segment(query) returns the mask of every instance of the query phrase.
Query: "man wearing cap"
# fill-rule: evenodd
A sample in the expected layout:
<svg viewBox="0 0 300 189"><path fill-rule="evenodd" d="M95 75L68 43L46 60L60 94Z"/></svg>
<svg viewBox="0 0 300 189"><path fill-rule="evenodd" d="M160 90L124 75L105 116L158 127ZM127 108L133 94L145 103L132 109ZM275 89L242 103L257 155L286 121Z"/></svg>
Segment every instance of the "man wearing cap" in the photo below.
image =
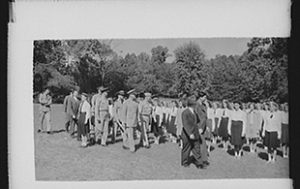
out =
<svg viewBox="0 0 300 189"><path fill-rule="evenodd" d="M113 140L114 142L117 134L118 127L119 128L121 128L122 136L123 136L125 131L124 126L124 120L123 107L125 92L122 90L117 93L118 97L114 104L114 116L115 114L114 121L114 129L113 136ZM124 137L123 137L123 141L124 139Z"/></svg>
<svg viewBox="0 0 300 189"><path fill-rule="evenodd" d="M107 98L108 93L107 93L106 89L104 90L103 88L101 98L97 101L96 102L96 107L95 116L96 114L99 122L100 122L99 127L96 127L96 129L100 131L101 137L101 144L102 146L106 146L106 143L108 135L108 128L110 116L109 113L109 102ZM97 130L96 135L96 141L98 142L99 137L99 133Z"/></svg>
<svg viewBox="0 0 300 189"><path fill-rule="evenodd" d="M204 164L209 165L208 158L208 152L206 143L205 139L204 134L207 128L206 124L207 120L207 108L205 104L206 98L206 94L203 92L199 92L201 93L196 94L197 102L195 107L195 111L197 114L199 118L199 121L198 126L201 139L202 143L201 144L201 157L204 163Z"/></svg>
<svg viewBox="0 0 300 189"><path fill-rule="evenodd" d="M151 93L146 92L144 95L145 95L145 99L139 104L139 122L141 122L141 139L144 147L148 148L150 147L149 144L148 136L147 132L149 131L150 122L152 118L152 113L153 109L151 103L150 104L151 97Z"/></svg>
<svg viewBox="0 0 300 189"><path fill-rule="evenodd" d="M70 91L70 94L65 97L64 100L64 110L66 117L65 127L65 131L68 132L69 130L69 128L73 120L71 114L71 104L70 102L73 96L73 91Z"/></svg>
<svg viewBox="0 0 300 189"><path fill-rule="evenodd" d="M185 109L182 113L182 120L183 126L182 133L181 133L183 145L181 155L181 165L185 167L188 167L190 163L189 160L190 152L192 152L195 160L195 163L196 167L202 169L206 167L201 157L200 144L201 146L201 138L198 129L198 117L196 112L195 111L195 107L196 103L192 98L188 98L187 101L187 109Z"/></svg>
<svg viewBox="0 0 300 189"><path fill-rule="evenodd" d="M51 128L50 117L51 108L50 106L52 103L52 99L49 93L50 93L50 91L47 87L39 96L40 110L39 118L40 122L40 126L38 130L38 132L44 131L43 126L44 121L46 125L46 130L49 135L50 133Z"/></svg>
<svg viewBox="0 0 300 189"><path fill-rule="evenodd" d="M100 119L98 111L99 109L99 103L101 99L102 93L106 88L102 87L104 86L99 86L98 88L97 86L98 93L93 96L91 100L92 109L91 113L94 118L94 125L95 137L96 143L100 137Z"/></svg>
<svg viewBox="0 0 300 189"><path fill-rule="evenodd" d="M134 133L136 126L137 128L138 120L138 108L139 106L137 102L136 101L136 95L134 90L131 90L128 92L129 96L128 100L125 101L123 105L124 117L124 122L126 130L124 134L123 141L123 148L125 149L129 148L131 152L135 152Z"/></svg>

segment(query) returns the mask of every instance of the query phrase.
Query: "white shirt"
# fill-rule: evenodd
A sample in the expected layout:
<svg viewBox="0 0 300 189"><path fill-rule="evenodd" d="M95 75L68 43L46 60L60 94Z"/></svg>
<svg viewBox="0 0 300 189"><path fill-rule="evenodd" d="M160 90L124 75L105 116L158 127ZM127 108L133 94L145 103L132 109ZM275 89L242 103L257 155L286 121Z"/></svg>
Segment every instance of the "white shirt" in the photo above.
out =
<svg viewBox="0 0 300 189"><path fill-rule="evenodd" d="M230 115L231 113L233 111L226 108L225 109L221 109L221 117L230 117Z"/></svg>
<svg viewBox="0 0 300 189"><path fill-rule="evenodd" d="M87 123L87 122L90 117L91 107L89 103L85 100L82 105L81 110L82 114L83 113L85 112L86 114L85 119L85 123Z"/></svg>
<svg viewBox="0 0 300 189"><path fill-rule="evenodd" d="M265 128L263 128L267 131L272 132L278 132L278 134L281 134L281 122L282 124L281 117L281 113L278 111L274 111L276 112L267 112L265 116L267 121L266 120Z"/></svg>
<svg viewBox="0 0 300 189"><path fill-rule="evenodd" d="M207 118L210 119L214 119L215 115L214 114L214 109L210 108L207 108Z"/></svg>

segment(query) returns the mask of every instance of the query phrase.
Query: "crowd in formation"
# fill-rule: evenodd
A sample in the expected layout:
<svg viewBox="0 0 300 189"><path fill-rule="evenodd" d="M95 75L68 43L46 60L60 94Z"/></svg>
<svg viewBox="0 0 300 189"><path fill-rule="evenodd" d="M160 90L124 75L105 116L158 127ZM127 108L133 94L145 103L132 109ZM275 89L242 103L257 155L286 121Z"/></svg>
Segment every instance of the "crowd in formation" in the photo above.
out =
<svg viewBox="0 0 300 189"><path fill-rule="evenodd" d="M74 138L81 142L81 147L86 147L94 145L100 145L104 147L108 145L117 142L117 137L121 135L123 143L123 149L128 150L133 153L137 150L136 139L141 147L148 148L152 145L158 145L163 141L177 143L181 151L181 165L185 167L189 166L191 162L190 154L193 153L193 162L197 168L206 168L209 164L208 158L213 145L227 150L233 150L235 159L240 159L243 154L243 146L248 145L250 149L250 153L256 153L258 144L263 144L268 154L268 162L275 163L278 149L282 148L283 158L288 158L289 149L288 108L288 103L278 104L274 102L251 103L230 102L226 100L220 101L213 101L207 100L207 95L202 92L191 94L183 94L179 99L173 100L159 98L148 93L138 94L133 90L126 92L122 90L117 93L114 99L108 97L107 87L99 86L97 94L91 95L84 93L78 94L77 90L71 91L69 95L65 97L64 104L64 109L66 116L65 130ZM49 89L47 89L39 95L40 111L40 122L39 133L44 131L51 135L51 124L50 120L51 106L52 102ZM42 126L46 123L46 129Z"/></svg>

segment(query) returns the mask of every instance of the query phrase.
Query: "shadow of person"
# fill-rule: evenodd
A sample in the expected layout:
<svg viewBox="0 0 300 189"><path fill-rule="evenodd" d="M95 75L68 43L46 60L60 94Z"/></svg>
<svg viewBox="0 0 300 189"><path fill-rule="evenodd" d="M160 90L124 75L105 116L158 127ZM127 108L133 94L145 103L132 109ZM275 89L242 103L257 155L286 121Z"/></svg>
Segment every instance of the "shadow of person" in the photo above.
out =
<svg viewBox="0 0 300 189"><path fill-rule="evenodd" d="M250 152L250 147L248 146L243 146L243 148L242 149L247 152Z"/></svg>
<svg viewBox="0 0 300 189"><path fill-rule="evenodd" d="M281 150L277 150L277 155L281 156L282 158L283 156L283 151Z"/></svg>
<svg viewBox="0 0 300 189"><path fill-rule="evenodd" d="M265 152L259 152L258 155L259 158L264 160L267 161L268 161L268 154Z"/></svg>
<svg viewBox="0 0 300 189"><path fill-rule="evenodd" d="M234 149L228 149L227 152L229 155L234 156Z"/></svg>
<svg viewBox="0 0 300 189"><path fill-rule="evenodd" d="M259 148L264 149L264 145L260 143L259 142L256 146Z"/></svg>
<svg viewBox="0 0 300 189"><path fill-rule="evenodd" d="M55 130L51 131L52 134L56 134L59 133L67 131L64 129L59 129L61 130Z"/></svg>

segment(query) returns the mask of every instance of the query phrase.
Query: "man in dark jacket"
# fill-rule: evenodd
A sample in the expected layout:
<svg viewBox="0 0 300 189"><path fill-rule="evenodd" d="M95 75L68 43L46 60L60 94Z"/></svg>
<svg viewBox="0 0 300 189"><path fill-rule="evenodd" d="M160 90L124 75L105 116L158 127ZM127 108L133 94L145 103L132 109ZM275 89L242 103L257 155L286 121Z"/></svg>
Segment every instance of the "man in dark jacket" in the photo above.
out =
<svg viewBox="0 0 300 189"><path fill-rule="evenodd" d="M198 124L198 119L194 109L196 104L196 102L191 98L190 97L187 101L187 109L183 111L182 116L182 121L183 125L182 136L183 146L181 156L181 165L185 167L188 167L190 162L189 161L189 157L191 150L193 154L193 155L195 159L195 163L196 167L202 169L206 167L206 166L201 158L200 146L202 141L199 132L197 122Z"/></svg>
<svg viewBox="0 0 300 189"><path fill-rule="evenodd" d="M206 100L206 93L202 92L199 93L195 95L197 100L195 108L195 111L198 116L199 120L198 127L200 135L201 140L202 142L200 147L201 151L201 158L204 164L209 165L208 159L208 155L207 144L206 145L204 134L207 128L206 121L207 123L207 108L204 103Z"/></svg>

